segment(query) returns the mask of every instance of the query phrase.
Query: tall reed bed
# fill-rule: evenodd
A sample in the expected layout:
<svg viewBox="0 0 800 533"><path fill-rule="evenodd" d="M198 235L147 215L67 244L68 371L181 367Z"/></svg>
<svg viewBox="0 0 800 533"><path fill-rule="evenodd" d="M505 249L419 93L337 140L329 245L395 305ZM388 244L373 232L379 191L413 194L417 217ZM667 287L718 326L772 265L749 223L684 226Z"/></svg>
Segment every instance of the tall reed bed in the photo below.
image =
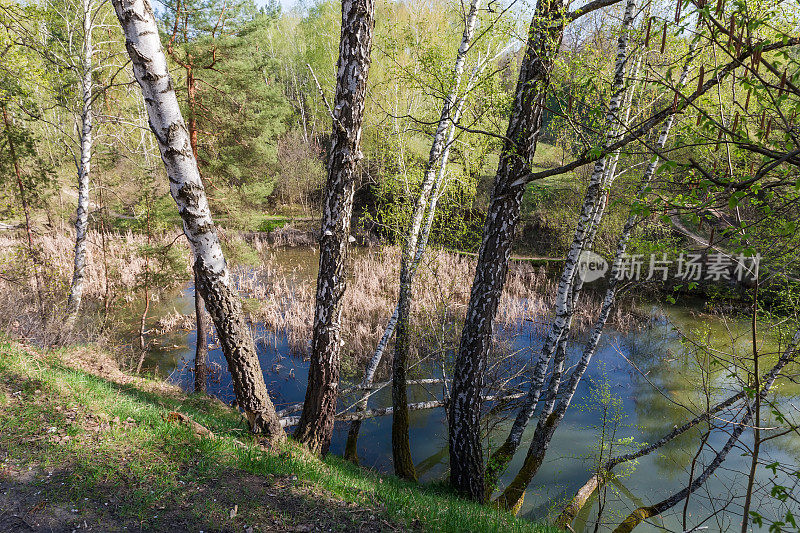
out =
<svg viewBox="0 0 800 533"><path fill-rule="evenodd" d="M37 233L35 240L34 257L30 257L20 235L0 234L0 329L41 345L65 344L100 340L110 334L109 320L114 320L115 313L135 305L142 297L140 289L143 283L149 283L152 288L148 293L151 300L157 300L190 276L188 247L177 231L148 237L137 233L103 233L92 230L88 235L86 278L81 312L75 325L65 322L66 301L73 272L74 246L74 234L70 232ZM178 263L169 277L159 277L159 265L149 252L155 248L172 249ZM40 295L43 301L44 317L40 311L37 300ZM152 276L144 276L149 271Z"/></svg>
<svg viewBox="0 0 800 533"><path fill-rule="evenodd" d="M154 246L171 249L180 257L170 274L151 278L153 285L147 293L151 300L158 300L191 278L189 249L178 230L150 237L134 233L90 233L83 312L78 327L67 328L62 317L72 273L73 237L70 233L41 234L37 238L37 257L30 261L20 236L0 235L0 329L45 344L97 340L104 330L109 334L108 316L129 314L141 304L144 273L150 269L154 276L159 267L146 252ZM240 234L223 232L220 237L231 251L232 274L253 323L262 331L286 336L294 353L307 356L312 332L318 254L314 247L286 248L250 235L246 241ZM401 249L396 246L356 248L351 253L341 328L345 342L345 370L357 371L370 358L396 305ZM457 342L469 298L476 258L431 248L422 261L414 284L411 325L417 353L453 351ZM544 267L516 261L511 266L498 310L496 331L502 330L505 341L517 334L544 335L550 323L557 283ZM598 295L584 290L577 305L576 332L588 330L601 304ZM173 329L192 327L192 317L176 313L149 318L151 334L157 335ZM35 267L45 280L44 292L48 314L45 320L37 315ZM628 306L619 306L612 321L621 330L635 323Z"/></svg>
<svg viewBox="0 0 800 533"><path fill-rule="evenodd" d="M233 270L241 294L250 299L249 309L255 322L262 322L267 330L287 336L293 350L305 356L308 352L312 332L315 289L315 269L286 267L280 250L256 240L254 245L262 259L257 267L240 267ZM397 245L355 249L350 258L348 285L344 304L341 328L345 342L345 359L354 367L361 368L371 356L394 309L399 288L399 267L401 251ZM415 334L417 351L452 350L458 337L468 303L476 262L474 258L434 248L425 255L414 283L411 326ZM512 264L498 310L497 323L506 337L525 332L543 335L548 328L556 290L556 281L547 274L545 267L519 262ZM577 306L576 331L581 332L589 328L601 305L600 297L590 292L583 292ZM630 309L618 308L614 318L617 326L631 327ZM308 261L318 261L315 254Z"/></svg>

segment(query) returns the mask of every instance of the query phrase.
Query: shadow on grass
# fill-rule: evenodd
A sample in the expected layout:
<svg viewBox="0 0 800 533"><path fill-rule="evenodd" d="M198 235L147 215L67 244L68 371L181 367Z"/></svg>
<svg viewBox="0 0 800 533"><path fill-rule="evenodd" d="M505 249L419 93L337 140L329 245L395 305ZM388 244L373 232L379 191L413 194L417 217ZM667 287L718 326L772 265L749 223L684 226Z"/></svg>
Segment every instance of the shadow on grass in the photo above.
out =
<svg viewBox="0 0 800 533"><path fill-rule="evenodd" d="M101 531L118 529L163 531L238 530L251 525L262 531L382 531L386 530L475 531L541 531L545 528L492 509L456 498L447 486L420 486L362 469L331 455L323 462L311 457L291 441L282 450L265 450L255 445L239 414L218 401L197 395L173 394L159 383L144 381L120 383L64 364L57 359L39 360L33 366L25 352L9 353L0 345L0 373L0 430L0 461L11 456L18 471L0 470L2 483L9 483L20 511L45 513L67 530L73 515L52 518L47 509L68 508L88 524L92 519ZM218 438L201 440L187 426L168 419L169 411L181 411L213 431ZM3 384L13 383L25 391L21 396L3 402ZM33 479L19 477L26 468L36 473ZM113 423L97 422L114 416Z"/></svg>

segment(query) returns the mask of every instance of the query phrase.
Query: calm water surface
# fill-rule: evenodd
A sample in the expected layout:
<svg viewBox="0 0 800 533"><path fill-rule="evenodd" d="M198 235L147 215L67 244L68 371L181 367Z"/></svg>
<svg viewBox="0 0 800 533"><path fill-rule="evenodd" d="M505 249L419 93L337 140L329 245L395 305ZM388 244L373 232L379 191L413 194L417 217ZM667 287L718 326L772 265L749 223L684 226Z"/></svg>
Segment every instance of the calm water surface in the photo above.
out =
<svg viewBox="0 0 800 533"><path fill-rule="evenodd" d="M554 437L544 463L527 492L520 515L536 519L546 517L585 483L593 470L601 442L610 443L614 455L631 450L627 446L651 442L694 416L678 404L705 406L696 364L708 364L689 346L683 346L675 329L706 328L705 335L718 349L750 350L745 324L697 318L689 308L654 306L652 322L640 331L624 334L608 328L565 418ZM608 486L600 530L608 530L607 525L617 524L635 508L659 501L684 487L701 437L700 432L690 432L640 461L632 472ZM722 468L688 501L687 516L689 527L700 526L700 531L738 530L745 476L750 460L740 449L732 451ZM309 363L291 354L285 338L271 334L254 325L259 358L270 393L278 409L304 400ZM446 420L442 409L410 412L412 451L421 480L445 479L448 467ZM195 331L163 335L149 356L149 367L165 374L187 390L192 390ZM391 417L366 420L361 429L358 452L362 465L391 473ZM317 260L312 250L295 249L279 252L279 259L299 279L315 280ZM532 359L543 340L535 329L523 324L510 335L502 332L522 363ZM209 355L217 375L209 385L209 392L227 402L233 399L231 382L221 350L213 348ZM799 465L800 437L777 439L765 447L765 460ZM682 504L651 524L642 524L636 531L681 531ZM594 531L599 501L594 497L573 524L576 531ZM193 313L193 288L187 288L168 306L187 314ZM348 425L337 422L330 452L343 454ZM423 401L442 394L440 388L410 387L409 401ZM509 471L515 473L521 464L535 424L534 420ZM380 407L392 404L388 387L371 397L370 406ZM712 434L707 442L710 448L719 449L727 438L722 432ZM772 472L759 467L757 483L770 487ZM771 501L762 501L757 510L767 516L775 513ZM507 425L501 424L495 432L495 441L503 441ZM572 357L577 358L583 343L575 342ZM721 511L712 519L705 518L726 506L731 512ZM783 391L788 398L798 391ZM709 456L701 454L698 465ZM624 465L614 471L625 473Z"/></svg>

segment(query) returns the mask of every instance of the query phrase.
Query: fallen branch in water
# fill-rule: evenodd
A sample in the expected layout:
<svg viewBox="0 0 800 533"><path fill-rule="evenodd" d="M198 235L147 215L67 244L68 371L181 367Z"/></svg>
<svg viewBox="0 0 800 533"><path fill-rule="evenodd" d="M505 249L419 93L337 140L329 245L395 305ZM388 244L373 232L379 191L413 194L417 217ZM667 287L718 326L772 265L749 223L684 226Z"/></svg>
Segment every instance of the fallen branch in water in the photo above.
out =
<svg viewBox="0 0 800 533"><path fill-rule="evenodd" d="M562 512L556 522L560 528L567 529L572 521L594 491L610 478L609 473L617 465L640 458L663 446L678 436L705 420L712 418L719 412L745 398L745 391L741 391L723 401L681 426L675 428L656 442L637 451L614 458L606 462L600 470L601 475L595 474L578 491ZM692 481L689 486L670 497L652 506L639 508L628 516L615 531L622 533L628 533L644 520L661 513L668 509L700 487L724 460L731 448L737 441L752 417L752 409L737 423L725 445L699 477ZM799 327L783 354L763 379L764 384L759 394L762 400L771 388L781 371L791 362L795 361L795 351L800 340L800 329ZM731 419L725 423L735 423Z"/></svg>
<svg viewBox="0 0 800 533"><path fill-rule="evenodd" d="M337 413L335 421L353 421L391 415L394 409L390 406L389 407L373 409L364 411ZM432 400L427 402L409 403L408 408L409 411L432 409L444 406L445 402L442 400ZM518 393L504 396L496 395L486 395L482 397L484 401L510 400L522 397L525 393ZM286 410L279 412L281 427L290 427L296 425L301 417L297 416L281 416L280 414Z"/></svg>
<svg viewBox="0 0 800 533"><path fill-rule="evenodd" d="M375 417L391 415L394 409L390 406L388 407L348 413L341 413L336 415L335 421L349 421L362 420ZM444 405L443 401L437 400L408 404L409 411L429 409L440 407ZM280 420L282 427L288 427L296 425L299 422L300 416L293 416L289 417L285 417Z"/></svg>
<svg viewBox="0 0 800 533"><path fill-rule="evenodd" d="M602 487L611 470L620 464L641 458L662 447L677 437L723 410L743 399L745 395L742 391L719 403L707 411L701 414L679 427L675 428L655 442L636 451L620 456L609 459L599 470L607 475L594 473L589 479L576 493L563 510L556 522L557 526L564 530L571 523L594 492L596 490Z"/></svg>
<svg viewBox="0 0 800 533"><path fill-rule="evenodd" d="M342 390L339 394L344 395L358 391L369 391L376 392L390 385L392 381L387 381L366 385L360 384ZM430 378L426 379L406 380L407 386L420 385L428 385L443 384L445 380L438 378ZM303 403L296 403L288 406L278 412L278 416L282 418L294 413L302 410Z"/></svg>

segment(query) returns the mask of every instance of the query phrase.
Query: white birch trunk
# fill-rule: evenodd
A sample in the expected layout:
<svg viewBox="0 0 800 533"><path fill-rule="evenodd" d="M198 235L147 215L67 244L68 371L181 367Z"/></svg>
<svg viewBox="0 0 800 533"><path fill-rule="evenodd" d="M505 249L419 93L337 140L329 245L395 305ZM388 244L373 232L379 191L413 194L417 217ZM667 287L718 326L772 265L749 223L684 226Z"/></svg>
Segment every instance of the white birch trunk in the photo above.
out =
<svg viewBox="0 0 800 533"><path fill-rule="evenodd" d="M598 346L611 309L615 301L617 285L617 277L633 230L639 219L636 215L631 214L626 221L619 238L616 252L609 275L609 285L606 291L600 313L596 321L589 339L586 344L581 358L577 366L572 373L565 392L556 411L558 421L563 417L577 389L579 382ZM655 174L659 161L659 156L655 155L647 166L640 182L639 188L635 201L644 201L645 191ZM655 147L657 152L663 151L675 119L674 114L668 118L659 134ZM546 415L540 417L540 421L544 421L547 416L552 413L558 391L558 384L554 383L548 390L549 400L543 411ZM687 80L690 64L694 57L693 48L682 72L679 83L679 87L683 86ZM614 159L613 166L616 167L619 156L618 151Z"/></svg>
<svg viewBox="0 0 800 533"><path fill-rule="evenodd" d="M78 172L78 195L75 228L76 233L75 238L73 277L68 300L68 312L69 320L73 320L78 313L82 297L85 278L85 272L87 260L86 245L86 239L88 227L89 197L89 180L93 143L92 100L93 96L92 85L93 55L94 51L92 38L93 28L93 0L81 0L81 15L83 30L83 42L80 83L82 102L80 145L80 156Z"/></svg>
<svg viewBox="0 0 800 533"><path fill-rule="evenodd" d="M182 116L169 73L156 22L149 0L111 0L126 38L126 47L132 61L134 75L142 90L151 129L155 135L170 184L170 190L183 221L184 232L194 253L197 284L215 326L231 375L239 407L243 410L253 432L263 434L270 442L281 442L285 436L266 388L251 333L248 327L221 248L191 145L188 131Z"/></svg>
<svg viewBox="0 0 800 533"><path fill-rule="evenodd" d="M574 237L566 258L556 294L555 317L534 370L530 388L527 396L515 419L505 443L498 451L509 458L497 465L505 467L519 445L523 433L529 422L541 394L547 368L568 328L571 318L570 310L579 257L585 248L589 237L596 231L597 217L603 213L598 204L604 200L601 196L603 179L607 174L608 157L604 157L596 162L585 196ZM620 122L618 114L625 92L625 75L628 57L628 40L636 6L635 0L630 0L626 3L622 30L617 41L617 55L614 68L613 92L606 114L605 125L608 132L616 132ZM608 145L614 140L614 134L608 134L604 144Z"/></svg>
<svg viewBox="0 0 800 533"><path fill-rule="evenodd" d="M558 397L565 353L558 353L559 359L554 363L559 366L553 372L547 392L547 401L540 414L536 428L522 469L511 485L517 492L528 485L538 471L543 461L551 439L560 423L563 419L585 371L597 349L611 309L616 300L617 278L630 237L639 218L632 213L627 219L619 238L615 257L610 270L609 284L599 314L583 352L566 385L566 389L561 396L556 408L556 402ZM658 166L659 158L656 154L646 168L641 180L635 201L642 201ZM672 114L667 119L658 137L655 148L659 153L665 146L676 115ZM687 80L691 64L695 56L695 48L692 44L678 83L678 89L684 86ZM613 181L619 156L619 150L613 154L608 181ZM513 495L504 493L505 499L512 499ZM595 222L595 233L600 222L598 218ZM630 112L628 107L625 123ZM582 280L577 280L578 285L582 284ZM562 344L567 339L562 338Z"/></svg>
<svg viewBox="0 0 800 533"><path fill-rule="evenodd" d="M583 286L584 281L575 271L571 282L570 295L567 299L566 320L557 348L554 353L552 374L546 388L539 396L547 399L539 415L540 419L546 419L553 411L561 383L567 352L567 343L574 315L574 311ZM611 188L617 176L616 171L621 154L621 150L616 150L611 154L602 178L598 199L595 205L587 235L583 244L583 250L591 250L606 209ZM629 121L634 91L626 88L623 99L624 116L619 120L609 141L613 142L620 134ZM640 54L628 78L635 79L643 56ZM623 236L627 230L626 242L633 225L629 228L623 229ZM643 178L648 182L652 175Z"/></svg>
<svg viewBox="0 0 800 533"><path fill-rule="evenodd" d="M387 407L349 412L341 412L336 414L335 419L338 421L362 421L366 419L384 416L393 415L395 409L391 406ZM425 410L439 408L445 406L445 401L436 399L422 402L410 403L406 406L409 411ZM506 395L483 395L482 400L487 402L494 401L507 401L520 398L523 394L510 394ZM290 427L297 424L300 420L300 416L282 416L280 422L283 427ZM289 413L285 410L280 413Z"/></svg>

